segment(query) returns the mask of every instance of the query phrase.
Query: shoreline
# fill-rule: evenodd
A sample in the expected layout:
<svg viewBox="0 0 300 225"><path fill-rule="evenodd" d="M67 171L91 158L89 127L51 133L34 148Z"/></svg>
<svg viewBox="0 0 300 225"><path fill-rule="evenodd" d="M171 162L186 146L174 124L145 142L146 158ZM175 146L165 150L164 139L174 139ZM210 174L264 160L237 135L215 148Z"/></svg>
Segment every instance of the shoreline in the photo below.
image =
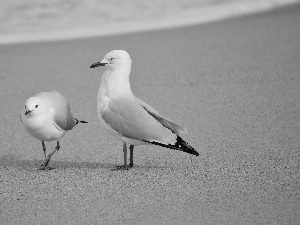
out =
<svg viewBox="0 0 300 225"><path fill-rule="evenodd" d="M103 24L102 25L83 28L49 31L9 34L2 34L0 37L0 45L6 45L22 43L62 41L63 40L72 40L96 37L101 37L139 32L151 31L155 31L203 24L210 23L231 18L273 10L277 8L284 7L298 3L299 0L280 1L280 0L276 2L263 2L259 3L250 1L246 2L231 2L223 4L202 6L204 7L195 9L191 9L180 11L173 15L168 15L162 18L151 20L147 19L141 22L130 21L124 22L115 22L111 21L108 25Z"/></svg>

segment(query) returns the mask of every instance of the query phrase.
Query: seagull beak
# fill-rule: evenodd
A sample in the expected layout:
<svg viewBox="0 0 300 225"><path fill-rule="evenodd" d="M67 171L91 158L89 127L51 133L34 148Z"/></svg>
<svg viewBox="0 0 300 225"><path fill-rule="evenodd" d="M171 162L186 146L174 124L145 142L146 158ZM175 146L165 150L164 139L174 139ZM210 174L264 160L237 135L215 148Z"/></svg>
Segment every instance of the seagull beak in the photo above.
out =
<svg viewBox="0 0 300 225"><path fill-rule="evenodd" d="M99 62L97 62L93 64L89 67L92 68L93 68L101 66L104 66L108 63Z"/></svg>
<svg viewBox="0 0 300 225"><path fill-rule="evenodd" d="M33 111L31 110L27 110L25 113L25 115L27 115L31 113Z"/></svg>

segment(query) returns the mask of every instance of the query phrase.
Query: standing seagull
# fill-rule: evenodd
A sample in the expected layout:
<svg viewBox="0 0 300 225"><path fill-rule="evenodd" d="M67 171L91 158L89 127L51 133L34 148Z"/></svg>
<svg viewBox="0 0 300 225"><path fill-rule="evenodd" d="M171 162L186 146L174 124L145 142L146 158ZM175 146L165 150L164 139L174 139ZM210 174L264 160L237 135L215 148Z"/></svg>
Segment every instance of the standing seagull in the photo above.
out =
<svg viewBox="0 0 300 225"><path fill-rule="evenodd" d="M126 144L129 144L130 154L130 162L129 167L133 167L133 151L134 145L140 145L153 144L186 152L197 156L200 154L184 141L179 135L185 133L186 129L159 114L156 110L141 100L135 97L131 91L130 86L129 77L131 69L131 64L132 60L127 52L123 50L113 50L105 55L104 59L100 62L92 64L89 68L94 68L100 66L106 66L106 69L102 76L97 98L97 111L100 121L101 126L108 132L123 142L124 160L124 166L121 166L120 169L128 169L127 164L127 149Z"/></svg>
<svg viewBox="0 0 300 225"><path fill-rule="evenodd" d="M67 101L59 92L55 91L49 92L41 92L34 96L27 99L21 113L21 121L29 134L34 137L42 141L42 145L45 158L45 162L41 165L40 170L46 170L50 169L49 164L51 158L54 153L60 149L59 141L58 140L65 135L68 130L70 130L79 123L86 123L88 122L78 120L74 118L70 110L70 105ZM49 141L47 142L57 140L57 145L54 151L53 151L46 157L46 147L44 141Z"/></svg>

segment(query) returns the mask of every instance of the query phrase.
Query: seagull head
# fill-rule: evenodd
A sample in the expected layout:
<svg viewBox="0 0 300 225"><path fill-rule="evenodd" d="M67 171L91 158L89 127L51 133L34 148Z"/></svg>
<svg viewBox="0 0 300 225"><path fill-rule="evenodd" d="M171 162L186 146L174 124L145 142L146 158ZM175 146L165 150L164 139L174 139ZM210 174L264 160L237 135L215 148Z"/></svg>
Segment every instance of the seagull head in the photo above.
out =
<svg viewBox="0 0 300 225"><path fill-rule="evenodd" d="M90 68L93 68L101 66L107 66L105 67L112 70L117 69L123 67L131 67L131 63L132 61L129 54L126 51L122 50L113 50L105 55L105 57L99 62L97 62L91 65Z"/></svg>
<svg viewBox="0 0 300 225"><path fill-rule="evenodd" d="M32 97L28 99L27 99L25 103L24 110L24 112L25 116L29 116L36 115L42 112L43 105L40 99L36 97Z"/></svg>

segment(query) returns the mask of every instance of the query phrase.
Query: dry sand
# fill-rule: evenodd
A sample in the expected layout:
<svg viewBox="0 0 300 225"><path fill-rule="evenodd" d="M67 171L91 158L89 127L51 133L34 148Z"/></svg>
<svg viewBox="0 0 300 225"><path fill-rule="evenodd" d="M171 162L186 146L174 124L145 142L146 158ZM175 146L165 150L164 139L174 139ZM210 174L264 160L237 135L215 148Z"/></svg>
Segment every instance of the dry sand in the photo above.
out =
<svg viewBox="0 0 300 225"><path fill-rule="evenodd" d="M300 138L300 4L270 12L204 25L162 31L148 32L73 41L13 45L0 47L0 96L1 102L0 115L1 142L0 151L0 224L7 224L295 224L299 224L300 218ZM93 70L89 69L90 64L100 59L111 49L125 49L131 54L133 61L131 84L134 93L166 116L184 125L189 131L183 139L199 150L201 156L197 157L155 146L140 146L135 149L135 167L128 171L112 171L113 166L122 163L122 144L101 130L96 115L96 96L103 69ZM54 89L60 91L71 102L73 114L80 119L89 121L88 125L81 125L67 134L61 141L61 149L53 158L51 165L57 169L46 172L35 170L43 161L42 144L26 133L19 119L19 113L26 98L38 92ZM55 148L55 143L47 143L48 150Z"/></svg>

